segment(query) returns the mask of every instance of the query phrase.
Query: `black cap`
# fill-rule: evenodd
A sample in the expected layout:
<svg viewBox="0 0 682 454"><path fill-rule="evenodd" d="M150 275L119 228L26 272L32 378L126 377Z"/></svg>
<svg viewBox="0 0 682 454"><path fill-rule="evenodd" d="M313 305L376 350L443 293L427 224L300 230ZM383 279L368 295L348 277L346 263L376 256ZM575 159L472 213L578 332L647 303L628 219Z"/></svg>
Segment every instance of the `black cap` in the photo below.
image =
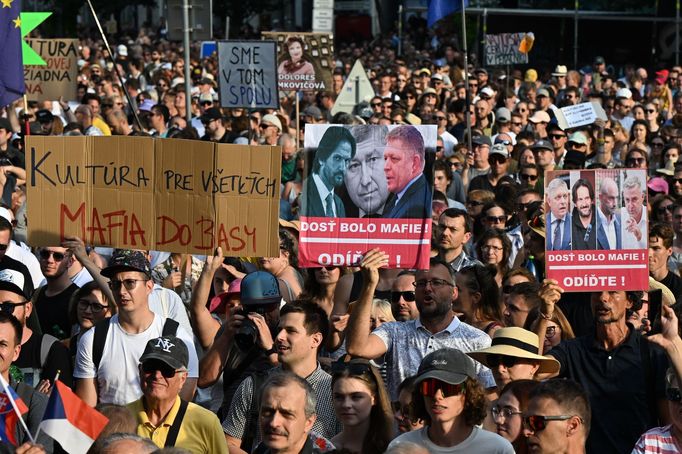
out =
<svg viewBox="0 0 682 454"><path fill-rule="evenodd" d="M149 360L158 360L163 362L175 370L188 368L189 358L188 348L183 340L175 336L171 335L149 340L143 354L140 358L141 364Z"/></svg>
<svg viewBox="0 0 682 454"><path fill-rule="evenodd" d="M486 145L490 147L492 147L492 142L490 136L480 135L472 138L472 143L475 145Z"/></svg>
<svg viewBox="0 0 682 454"><path fill-rule="evenodd" d="M206 123L212 120L222 119L223 117L222 113L220 109L216 107L212 107L212 108L206 110L204 114L200 117L200 119L202 123Z"/></svg>
<svg viewBox="0 0 682 454"><path fill-rule="evenodd" d="M120 249L114 250L114 252L108 266L101 271L100 274L109 278L113 277L116 273L128 271L136 271L144 273L149 277L151 277L151 268L149 262L142 252L134 250Z"/></svg>
<svg viewBox="0 0 682 454"><path fill-rule="evenodd" d="M0 118L0 129L5 129L6 131L13 132L13 129L10 122L7 118Z"/></svg>
<svg viewBox="0 0 682 454"><path fill-rule="evenodd" d="M476 379L475 363L471 358L459 350L451 348L443 348L426 355L423 359L420 364L415 382L419 383L425 379L432 378L451 384L459 384L463 382L468 378Z"/></svg>
<svg viewBox="0 0 682 454"><path fill-rule="evenodd" d="M49 110L45 109L41 109L36 112L36 117L38 122L43 123L48 123L53 121L54 120L54 116Z"/></svg>
<svg viewBox="0 0 682 454"><path fill-rule="evenodd" d="M554 149L551 143L547 140L543 139L539 139L531 147L533 150L544 149L548 150L553 151Z"/></svg>
<svg viewBox="0 0 682 454"><path fill-rule="evenodd" d="M31 297L25 293L24 289L27 276L22 272L12 267L6 267L0 271L0 290L5 290L10 291L27 299Z"/></svg>

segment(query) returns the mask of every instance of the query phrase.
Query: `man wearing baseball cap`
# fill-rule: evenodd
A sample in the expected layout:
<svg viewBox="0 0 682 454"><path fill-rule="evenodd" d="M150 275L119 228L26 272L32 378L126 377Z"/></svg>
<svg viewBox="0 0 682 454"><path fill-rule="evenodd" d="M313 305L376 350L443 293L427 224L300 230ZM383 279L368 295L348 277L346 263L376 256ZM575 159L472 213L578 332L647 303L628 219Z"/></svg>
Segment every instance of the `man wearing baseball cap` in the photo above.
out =
<svg viewBox="0 0 682 454"><path fill-rule="evenodd" d="M154 313L150 309L148 300L154 286L151 276L150 264L142 252L133 250L116 250L108 266L101 271L102 275L110 279L109 285L112 291L118 311L116 315L99 323L93 328L84 333L79 342L75 362L74 377L78 379L76 386L76 392L80 398L92 406L102 403L126 404L139 398L142 393L139 380L139 374L136 366L147 342L160 336L173 334L183 340L189 350L189 377L183 385L181 396L186 400L192 400L198 375L198 361L191 334L186 332L176 321Z"/></svg>
<svg viewBox="0 0 682 454"><path fill-rule="evenodd" d="M479 427L486 415L487 402L483 388L476 378L476 371L473 360L457 349L443 348L426 355L421 362L415 380L415 389L412 403L413 417L430 422L421 429L404 433L391 442L389 449L401 442L410 442L426 447L431 453L458 452L505 453L515 453L512 445L502 437Z"/></svg>
<svg viewBox="0 0 682 454"><path fill-rule="evenodd" d="M179 393L187 379L189 359L188 349L184 341L172 335L149 340L140 359L139 370L139 379L143 394L141 398L127 405L137 420L137 435L151 439L159 448L168 447L176 447L185 449L193 453L227 453L227 446L219 420L214 413L195 404L181 399Z"/></svg>
<svg viewBox="0 0 682 454"><path fill-rule="evenodd" d="M469 191L478 189L487 190L493 192L501 178L506 175L509 163L509 154L506 146L502 143L493 144L488 157L488 162L490 169L489 173L475 177L470 183L468 189Z"/></svg>

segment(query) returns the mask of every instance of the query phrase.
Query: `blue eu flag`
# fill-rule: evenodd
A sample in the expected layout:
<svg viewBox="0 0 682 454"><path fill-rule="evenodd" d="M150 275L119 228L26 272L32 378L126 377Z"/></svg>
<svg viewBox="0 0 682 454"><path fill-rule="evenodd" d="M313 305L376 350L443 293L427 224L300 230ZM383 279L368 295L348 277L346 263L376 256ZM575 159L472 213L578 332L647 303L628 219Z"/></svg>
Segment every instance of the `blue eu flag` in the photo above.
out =
<svg viewBox="0 0 682 454"><path fill-rule="evenodd" d="M446 16L461 10L462 6L467 7L469 2L466 0L430 0L428 8L428 27L433 27L434 24Z"/></svg>
<svg viewBox="0 0 682 454"><path fill-rule="evenodd" d="M25 91L24 78L22 59L21 26L20 16L21 8L21 0L0 0L0 50L0 95L0 107L6 106L18 98L22 96Z"/></svg>

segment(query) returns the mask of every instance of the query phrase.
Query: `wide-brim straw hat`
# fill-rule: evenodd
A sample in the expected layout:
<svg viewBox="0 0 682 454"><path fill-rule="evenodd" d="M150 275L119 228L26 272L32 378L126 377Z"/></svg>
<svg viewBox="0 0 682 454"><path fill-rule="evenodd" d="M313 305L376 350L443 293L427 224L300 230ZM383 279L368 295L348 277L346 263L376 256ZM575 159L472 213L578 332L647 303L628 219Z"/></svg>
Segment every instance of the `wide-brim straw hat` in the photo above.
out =
<svg viewBox="0 0 682 454"><path fill-rule="evenodd" d="M488 367L488 355L503 355L513 357L533 360L537 360L540 364L537 373L555 373L559 371L560 367L560 363L555 359L550 357L546 357L539 354L539 340L536 334L522 328L513 327L499 329L493 333L492 346L482 350L467 353L467 355L479 362Z"/></svg>

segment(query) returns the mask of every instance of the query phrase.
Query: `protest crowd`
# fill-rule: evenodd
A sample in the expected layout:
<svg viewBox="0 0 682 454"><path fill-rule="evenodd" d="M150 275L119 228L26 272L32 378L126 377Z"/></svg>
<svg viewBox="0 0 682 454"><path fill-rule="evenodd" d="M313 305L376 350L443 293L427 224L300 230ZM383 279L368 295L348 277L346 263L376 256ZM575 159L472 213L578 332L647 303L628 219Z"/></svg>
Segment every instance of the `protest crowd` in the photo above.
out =
<svg viewBox="0 0 682 454"><path fill-rule="evenodd" d="M43 429L33 441L52 394L65 388L109 419L87 452L250 453L682 453L682 301L682 138L682 67L638 68L633 65L614 66L598 55L588 67L570 69L563 62L520 70L464 66L460 45L446 37L426 40L416 23L407 28L401 56L391 38L335 44L330 84L319 90L279 91L279 109L221 108L218 56L182 58L181 46L149 28L112 37L114 66L96 33L79 38L77 98L25 102L20 98L0 110L0 374L24 405L24 426L7 417L0 436L10 452L75 452L66 441L57 442ZM99 247L73 235L57 245L30 245L26 211L39 209L27 195L29 161L24 136L136 136L281 147L279 257L230 257L221 247L206 255ZM428 266L418 270L392 266L381 242L341 265L299 266L301 225L305 218L428 218ZM649 272L647 290L566 291L561 280L546 277L546 254L563 250L644 250ZM346 112L331 113L356 59L361 62L375 93ZM592 101L604 110L590 123L568 128L561 109ZM627 176L603 180L550 178L551 172L591 169ZM435 144L415 153L409 126L437 129ZM309 130L332 124L321 139L316 156L304 141ZM314 65L294 63L293 41L288 44L293 59L279 70L305 75ZM403 203L415 186L429 205ZM362 203L361 189L382 195L374 206ZM191 66L191 92L185 90L184 65ZM382 147L363 147L364 135L372 135ZM252 30L243 29L243 39L260 39ZM643 179L631 177L640 168Z"/></svg>

